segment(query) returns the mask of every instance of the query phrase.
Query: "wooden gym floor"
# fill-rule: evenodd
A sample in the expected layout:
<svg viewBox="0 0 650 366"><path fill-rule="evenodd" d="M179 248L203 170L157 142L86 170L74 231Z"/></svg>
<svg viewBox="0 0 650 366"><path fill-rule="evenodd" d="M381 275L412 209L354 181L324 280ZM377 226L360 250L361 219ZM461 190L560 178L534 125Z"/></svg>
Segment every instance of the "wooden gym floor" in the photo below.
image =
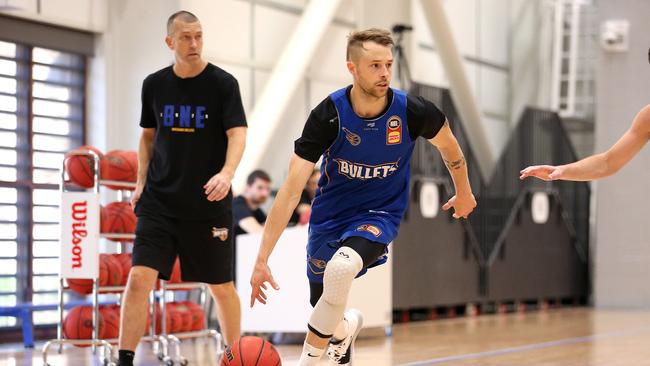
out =
<svg viewBox="0 0 650 366"><path fill-rule="evenodd" d="M555 310L461 318L400 324L393 326L393 337L385 337L373 331L357 341L356 366L369 365L377 366L388 365L480 365L484 366L509 365L607 366L650 365L650 312L595 310L588 308L570 308ZM21 345L0 346L0 366L17 366L41 365L41 354L39 344L35 350L24 350ZM62 355L52 354L49 359L51 365L101 365L92 356L89 349L66 348ZM192 365L217 365L212 347L202 342L184 341L183 352ZM278 347L285 365L295 365L302 347L295 345ZM137 360L139 365L160 365L153 356L148 345L140 347Z"/></svg>

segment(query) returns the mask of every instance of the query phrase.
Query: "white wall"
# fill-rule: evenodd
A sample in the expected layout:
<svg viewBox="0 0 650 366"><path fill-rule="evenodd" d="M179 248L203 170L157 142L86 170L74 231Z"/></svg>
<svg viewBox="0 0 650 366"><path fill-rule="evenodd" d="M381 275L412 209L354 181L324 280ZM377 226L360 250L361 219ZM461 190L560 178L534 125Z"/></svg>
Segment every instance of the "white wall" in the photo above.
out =
<svg viewBox="0 0 650 366"><path fill-rule="evenodd" d="M533 106L546 109L550 108L551 85L550 87L552 36L552 15L553 9L546 2L525 0L509 0L511 4L509 13L510 23L510 45L509 56L511 64L511 76L510 80L511 94L511 113L513 122L517 121L526 106Z"/></svg>
<svg viewBox="0 0 650 366"><path fill-rule="evenodd" d="M95 65L99 68L98 73L104 70L105 80L100 80L106 84L105 115L99 114L89 116L93 126L101 126L101 118L105 117L106 134L105 139L106 149L136 149L140 131L139 122L141 107L141 85L144 78L149 74L169 65L173 60L173 56L164 42L166 31L166 21L169 15L178 10L178 0L158 0L155 7L146 1L112 0L109 3L107 31L98 37L98 56ZM92 143L101 144L100 140ZM98 99L93 96L93 101ZM98 106L102 102L97 101Z"/></svg>
<svg viewBox="0 0 650 366"><path fill-rule="evenodd" d="M458 48L465 61L464 66L474 97L482 113L492 150L499 154L507 141L511 121L509 97L510 93L510 70L508 28L509 0L444 0L444 8ZM419 0L411 0L411 19L414 29L410 45L409 60L414 80L427 84L443 87L450 87L433 40Z"/></svg>
<svg viewBox="0 0 650 366"><path fill-rule="evenodd" d="M100 32L106 29L108 0L48 0L44 1L34 0L10 0L1 2L8 8L0 12L14 16L46 23L58 25L87 31Z"/></svg>
<svg viewBox="0 0 650 366"><path fill-rule="evenodd" d="M650 214L650 196L647 191L650 180L650 151L647 147L616 175L598 182L595 233L594 285L596 306L603 307L650 308L650 287L647 282L650 277L650 227L648 218ZM630 51L625 53L606 53L600 50L597 72L596 151L605 151L628 129L636 113L649 102L648 82L650 78L650 66L647 58L649 26L647 16L650 12L650 2L645 0L608 0L598 2L600 22L610 19L627 19L630 23Z"/></svg>

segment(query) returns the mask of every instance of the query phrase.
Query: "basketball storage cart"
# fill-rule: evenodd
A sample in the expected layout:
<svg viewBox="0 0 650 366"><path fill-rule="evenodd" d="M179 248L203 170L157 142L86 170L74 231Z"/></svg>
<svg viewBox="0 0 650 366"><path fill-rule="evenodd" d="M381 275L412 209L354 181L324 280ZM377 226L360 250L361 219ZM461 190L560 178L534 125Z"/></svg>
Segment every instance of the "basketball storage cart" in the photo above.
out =
<svg viewBox="0 0 650 366"><path fill-rule="evenodd" d="M119 241L117 248L118 253L126 253L127 245L126 240L134 240L135 234L115 233L100 233L100 187L108 185L118 191L118 201L125 201L127 197L124 190L135 187L134 183L110 180L100 180L100 154L90 150L70 152L64 160L61 172L61 264L58 293L58 312L57 339L48 340L43 347L42 354L43 366L49 366L48 355L51 347L57 347L60 355L63 351L63 345L91 346L94 356L99 348L103 351L99 356L105 366L116 365L117 361L115 349L118 339L99 339L99 294L117 294L119 305L125 286L100 286L99 275L99 240L109 238L114 241ZM222 336L216 331L207 328L208 315L204 315L202 330L177 333L168 332L166 300L171 291L199 290L199 305L205 314L207 307L207 285L199 283L181 283L173 284L160 280L159 285L150 295L149 314L151 320L148 332L141 340L151 343L153 352L158 359L166 365L187 365L188 361L181 353L181 341L187 339L207 338L215 341L217 360L223 352ZM70 289L68 279L89 279L92 283L91 299L92 317L92 335L90 339L64 339L64 293ZM94 179L90 190L71 192L66 185L66 159L89 155L92 162ZM157 313L160 313L160 332L156 332L157 328Z"/></svg>

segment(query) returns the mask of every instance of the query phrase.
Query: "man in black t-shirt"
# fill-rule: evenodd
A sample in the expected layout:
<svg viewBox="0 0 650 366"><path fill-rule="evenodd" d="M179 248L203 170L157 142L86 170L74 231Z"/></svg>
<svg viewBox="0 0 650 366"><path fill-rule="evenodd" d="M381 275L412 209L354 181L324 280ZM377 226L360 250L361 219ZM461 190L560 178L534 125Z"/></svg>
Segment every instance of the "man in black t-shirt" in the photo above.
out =
<svg viewBox="0 0 650 366"><path fill-rule="evenodd" d="M260 207L266 202L270 194L271 178L267 173L261 170L255 170L248 176L245 190L243 194L233 199L233 219L235 236L246 233L257 233L263 231L263 226L266 220L266 215Z"/></svg>
<svg viewBox="0 0 650 366"><path fill-rule="evenodd" d="M202 59L202 29L198 18L189 12L179 11L168 18L166 43L175 56L175 63L147 76L142 85L142 110L140 125L143 129L139 145L137 186L132 197L132 204L138 217L133 254L133 263L123 301L119 345L120 365L132 365L135 349L145 330L148 296L158 278L169 279L176 257L180 259L182 281L206 282L217 305L217 315L226 344L232 344L240 334L240 301L233 283L233 255L231 201L231 181L244 150L247 125L237 81L232 75Z"/></svg>

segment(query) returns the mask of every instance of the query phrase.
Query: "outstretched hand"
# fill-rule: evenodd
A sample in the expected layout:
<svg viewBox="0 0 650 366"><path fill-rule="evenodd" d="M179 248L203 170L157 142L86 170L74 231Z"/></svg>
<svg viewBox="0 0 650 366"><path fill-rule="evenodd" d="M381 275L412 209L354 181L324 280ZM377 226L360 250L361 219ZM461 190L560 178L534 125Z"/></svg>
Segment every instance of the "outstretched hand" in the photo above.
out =
<svg viewBox="0 0 650 366"><path fill-rule="evenodd" d="M528 177L534 177L546 181L550 181L555 180L562 179L564 174L564 168L560 166L542 165L536 166L530 166L520 171L520 180L523 180Z"/></svg>

